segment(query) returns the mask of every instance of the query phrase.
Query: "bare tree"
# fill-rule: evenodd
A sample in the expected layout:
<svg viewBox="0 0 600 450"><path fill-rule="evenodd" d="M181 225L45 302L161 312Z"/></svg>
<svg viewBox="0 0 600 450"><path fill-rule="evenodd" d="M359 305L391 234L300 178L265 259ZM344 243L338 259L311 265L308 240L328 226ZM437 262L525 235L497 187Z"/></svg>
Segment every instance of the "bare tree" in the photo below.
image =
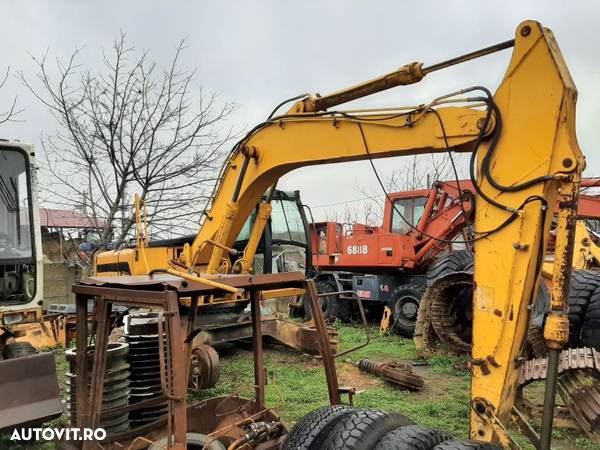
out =
<svg viewBox="0 0 600 450"><path fill-rule="evenodd" d="M23 111L22 109L18 110L16 108L17 100L17 96L15 95L11 104L9 108L2 111L0 109L0 124L17 121L16 117ZM8 67L4 76L0 81L0 90L3 89L8 79L10 71L10 67Z"/></svg>
<svg viewBox="0 0 600 450"><path fill-rule="evenodd" d="M430 187L433 182L437 180L453 180L455 176L448 152L437 155L414 155L410 157L406 163L400 165L392 171L390 175L382 179L386 193L390 193L404 191L408 191ZM369 199L364 202L363 207L365 213L374 217L376 222L381 222L383 216L384 208L383 193L381 187L378 183L376 186L370 186L367 188L360 188L361 193Z"/></svg>
<svg viewBox="0 0 600 450"><path fill-rule="evenodd" d="M42 137L45 160L46 189L52 196L45 201L82 210L101 226L99 241L101 249L110 241L123 242L131 232L134 221L130 203L137 192L148 206L148 220L154 237L166 231L182 234L196 229L199 205L203 204L215 179L215 172L223 145L233 137L231 129L219 130L234 108L232 104L218 102L215 94L204 95L201 88L195 89L195 72L180 69L180 61L185 48L184 39L177 46L169 66L162 70L151 60L147 51L139 52L127 43L126 35L122 32L108 52L102 51L102 66L96 70L85 69L77 62L82 49L76 50L66 61L56 60L56 75L49 66L47 52L39 58L32 58L38 68L37 81L28 79L21 73L19 77L32 94L49 109L59 124L59 131Z"/></svg>
<svg viewBox="0 0 600 450"><path fill-rule="evenodd" d="M413 155L407 164L402 165L395 169L386 180L386 192L394 192L420 189L428 187L436 180L454 179L454 175L448 153L438 155L433 155L421 156Z"/></svg>
<svg viewBox="0 0 600 450"><path fill-rule="evenodd" d="M351 204L355 202L351 202L345 203L343 209L329 209L325 211L325 221L339 222L343 224L347 229L351 229L352 225L358 223L370 226L379 226L377 217L377 213L374 208L374 204L369 198L362 200L360 204Z"/></svg>

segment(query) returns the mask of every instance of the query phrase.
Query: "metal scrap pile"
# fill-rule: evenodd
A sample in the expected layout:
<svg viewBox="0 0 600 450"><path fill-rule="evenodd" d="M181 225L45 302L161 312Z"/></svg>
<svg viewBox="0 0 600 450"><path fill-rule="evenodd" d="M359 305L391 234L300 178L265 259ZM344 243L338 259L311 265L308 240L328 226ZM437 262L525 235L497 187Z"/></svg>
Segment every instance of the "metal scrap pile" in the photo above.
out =
<svg viewBox="0 0 600 450"><path fill-rule="evenodd" d="M563 408L559 407L555 408L555 414L564 417L570 415L591 439L600 442L600 352L590 348L578 348L565 350L561 353L559 361L559 379L557 390L565 405ZM520 368L519 389L517 403L519 408L524 410L531 415L539 414L541 408L527 400L523 395L523 388L534 381L540 381L546 378L548 367L548 357L540 357L528 361Z"/></svg>

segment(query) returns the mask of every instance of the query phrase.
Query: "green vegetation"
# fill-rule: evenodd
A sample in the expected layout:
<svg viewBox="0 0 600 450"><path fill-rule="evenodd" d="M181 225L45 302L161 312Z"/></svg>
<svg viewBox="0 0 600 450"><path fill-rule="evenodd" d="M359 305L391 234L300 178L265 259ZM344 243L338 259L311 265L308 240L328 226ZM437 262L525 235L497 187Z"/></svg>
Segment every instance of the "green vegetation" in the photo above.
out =
<svg viewBox="0 0 600 450"><path fill-rule="evenodd" d="M467 368L467 358L441 354L426 361L427 367L415 369L425 378L425 388L420 392L406 392L397 390L376 377L360 373L348 360L356 361L362 358L385 360L418 361L412 340L393 335L378 336L378 330L372 329L373 337L369 345L338 360L337 367L341 385L353 385L357 390L353 405L364 408L375 408L401 412L420 424L443 429L458 438L467 438L469 425L469 392L470 374ZM284 421L290 426L311 410L327 404L327 392L324 375L319 361L277 348L270 348L266 354L268 381L266 392L267 403L279 413ZM217 387L201 394L190 395L191 401L234 392L242 396L253 396L253 368L251 351L237 350L230 355L222 357L221 378ZM555 428L553 448L565 450L600 450L600 445L593 443L581 431L564 428ZM362 328L338 324L340 349L345 350L364 342L366 338ZM515 431L512 435L524 449L533 449L532 445Z"/></svg>
<svg viewBox="0 0 600 450"><path fill-rule="evenodd" d="M371 344L339 359L337 367L341 385L354 386L357 390L354 400L355 407L376 408L403 413L419 424L444 429L458 438L467 438L469 423L469 372L466 368L468 358L451 355L442 355L431 358L414 369L425 378L425 388L420 392L404 392L393 388L377 377L362 374L349 362L365 358L382 360L419 361L412 340L393 335L379 336L377 330L373 328ZM290 427L303 416L312 410L328 403L324 373L318 360L278 347L269 347L265 355L268 378L266 393L267 404L276 410L286 424ZM215 388L198 393L190 393L189 400L193 402L212 397L237 393L241 396L250 397L254 394L252 352L236 347L221 353L221 379ZM553 448L564 450L600 450L600 446L586 438L579 430L555 427ZM366 336L361 328L345 325L337 325L339 330L340 349L344 350L365 342ZM50 450L54 446L49 443L37 445L30 443L26 446L15 446L6 437L0 436L0 448ZM63 351L56 350L58 371L62 394L66 397L64 373L69 369ZM533 449L526 439L514 431L515 440L525 449ZM532 386L531 395L538 396L544 391L537 386ZM57 423L65 422L66 413Z"/></svg>

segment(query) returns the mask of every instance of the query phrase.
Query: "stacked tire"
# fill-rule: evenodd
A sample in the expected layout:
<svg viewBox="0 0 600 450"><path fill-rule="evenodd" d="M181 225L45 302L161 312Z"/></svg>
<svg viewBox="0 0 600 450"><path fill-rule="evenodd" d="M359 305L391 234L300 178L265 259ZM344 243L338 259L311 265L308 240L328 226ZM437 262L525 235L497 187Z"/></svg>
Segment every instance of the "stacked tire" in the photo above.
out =
<svg viewBox="0 0 600 450"><path fill-rule="evenodd" d="M454 441L446 432L416 425L409 419L401 414L372 409L359 409L347 406L327 406L311 412L296 424L283 443L282 450L445 450L472 450L495 449L499 447L488 444L469 441Z"/></svg>

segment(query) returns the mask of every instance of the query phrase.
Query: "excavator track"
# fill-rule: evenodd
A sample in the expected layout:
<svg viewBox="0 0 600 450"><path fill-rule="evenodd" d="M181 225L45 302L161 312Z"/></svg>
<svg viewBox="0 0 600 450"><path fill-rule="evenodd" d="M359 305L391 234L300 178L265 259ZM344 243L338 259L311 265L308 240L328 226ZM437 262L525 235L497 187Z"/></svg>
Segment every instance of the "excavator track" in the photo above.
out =
<svg viewBox="0 0 600 450"><path fill-rule="evenodd" d="M600 353L594 349L587 348L575 348L564 350L560 355L558 371L560 375L557 390L566 405L555 407L555 417L566 418L569 414L592 440L600 442ZM542 406L534 404L523 396L523 388L532 382L544 380L547 376L548 364L548 357L540 357L525 362L520 369L519 380L519 391L516 402L519 409L531 416L541 416Z"/></svg>
<svg viewBox="0 0 600 450"><path fill-rule="evenodd" d="M600 373L600 353L594 349L585 347L586 348L574 348L565 350L561 352L559 360L559 366L558 370L559 374L572 370L588 370ZM545 380L547 373L547 367L548 361L547 357L539 357L528 361L523 364L520 369L519 380L519 385L524 386L534 381Z"/></svg>
<svg viewBox="0 0 600 450"><path fill-rule="evenodd" d="M579 425L588 436L596 441L600 441L600 380L596 379L591 385L581 370L574 371L565 373L561 378L557 386L557 391L561 397L566 403L570 413Z"/></svg>
<svg viewBox="0 0 600 450"><path fill-rule="evenodd" d="M415 344L415 348L418 354L423 357L429 356L435 353L437 343L439 340L434 330L430 319L431 297L431 290L429 287L424 293L420 303L415 328L415 332L413 338Z"/></svg>
<svg viewBox="0 0 600 450"><path fill-rule="evenodd" d="M530 324L527 334L527 341L535 357L542 357L547 353L547 349L546 342L543 336L543 330L533 324Z"/></svg>
<svg viewBox="0 0 600 450"><path fill-rule="evenodd" d="M450 291L456 292L462 288L467 289L473 285L473 279L472 274L465 272L461 272L448 275L436 281L429 287L428 292L430 299L430 320L433 328L438 337L455 351L459 353L467 353L471 351L472 344L466 337L470 332L460 323L460 319L465 317L465 312L460 307L454 296L450 294Z"/></svg>

